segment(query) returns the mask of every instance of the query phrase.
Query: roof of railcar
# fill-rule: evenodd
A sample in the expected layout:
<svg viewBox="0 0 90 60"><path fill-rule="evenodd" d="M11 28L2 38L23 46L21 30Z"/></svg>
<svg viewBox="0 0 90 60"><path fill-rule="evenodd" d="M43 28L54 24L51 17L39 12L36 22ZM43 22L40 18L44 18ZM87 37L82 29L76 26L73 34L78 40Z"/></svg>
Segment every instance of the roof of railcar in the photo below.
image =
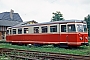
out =
<svg viewBox="0 0 90 60"><path fill-rule="evenodd" d="M59 24L59 23L63 24L66 23L64 24L69 23L82 23L80 22L85 23L87 23L85 21L81 20L62 20L64 21L60 21L48 22L41 23L31 24L26 24L26 22L23 22L17 25L13 26L12 27L12 28L16 27L20 27L29 26L33 26L44 25L55 24Z"/></svg>

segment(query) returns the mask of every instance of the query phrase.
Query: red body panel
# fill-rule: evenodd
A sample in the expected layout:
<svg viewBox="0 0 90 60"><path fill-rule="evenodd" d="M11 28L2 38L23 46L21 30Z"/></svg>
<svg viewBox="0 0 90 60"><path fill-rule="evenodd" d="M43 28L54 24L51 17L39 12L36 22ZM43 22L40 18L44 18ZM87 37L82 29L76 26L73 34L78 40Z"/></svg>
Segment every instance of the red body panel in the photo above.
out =
<svg viewBox="0 0 90 60"><path fill-rule="evenodd" d="M6 36L6 40L9 42L22 43L33 44L34 43L47 44L54 44L67 43L69 45L76 46L80 46L82 42L83 43L88 43L88 40L85 38L89 36L88 35L87 33L60 33L60 34L58 33L54 34L56 33L52 34L54 33L51 34L45 33L43 34L22 34L8 35ZM80 38L81 37L84 39L80 40Z"/></svg>

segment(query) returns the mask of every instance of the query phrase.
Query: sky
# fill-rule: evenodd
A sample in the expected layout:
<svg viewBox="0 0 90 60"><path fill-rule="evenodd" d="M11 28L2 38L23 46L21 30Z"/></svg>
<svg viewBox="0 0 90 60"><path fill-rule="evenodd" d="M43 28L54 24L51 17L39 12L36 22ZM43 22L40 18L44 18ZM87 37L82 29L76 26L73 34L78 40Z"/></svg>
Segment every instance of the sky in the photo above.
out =
<svg viewBox="0 0 90 60"><path fill-rule="evenodd" d="M47 22L51 21L51 19L53 15L52 13L58 11L62 12L60 13L63 14L64 19L67 20L75 19L80 20L84 20L84 16L85 18L89 13L90 15L90 0L0 0L0 13L5 12L10 12L11 9L14 10L14 13L19 13L19 14L23 21L29 21L34 20L38 22Z"/></svg>

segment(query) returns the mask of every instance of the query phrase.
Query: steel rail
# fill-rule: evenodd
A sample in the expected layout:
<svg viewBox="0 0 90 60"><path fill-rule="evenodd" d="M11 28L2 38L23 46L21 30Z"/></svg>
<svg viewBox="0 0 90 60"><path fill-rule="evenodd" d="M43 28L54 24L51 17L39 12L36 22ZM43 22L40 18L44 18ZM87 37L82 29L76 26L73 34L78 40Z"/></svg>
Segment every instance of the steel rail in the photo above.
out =
<svg viewBox="0 0 90 60"><path fill-rule="evenodd" d="M26 60L24 59L29 60L38 60L36 59L41 60L90 60L90 56L74 55L72 54L63 54L59 53L45 52L34 51L22 50L12 49L4 48L0 48L0 56L4 56L3 55L7 57L9 57L13 59L19 59Z"/></svg>

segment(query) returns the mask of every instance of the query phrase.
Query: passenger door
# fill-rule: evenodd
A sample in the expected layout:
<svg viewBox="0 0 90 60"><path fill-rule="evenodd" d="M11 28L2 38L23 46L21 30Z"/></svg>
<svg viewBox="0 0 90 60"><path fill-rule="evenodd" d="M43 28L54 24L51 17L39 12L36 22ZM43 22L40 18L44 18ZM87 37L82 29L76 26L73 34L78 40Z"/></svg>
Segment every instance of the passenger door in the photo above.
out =
<svg viewBox="0 0 90 60"><path fill-rule="evenodd" d="M69 45L73 45L77 44L77 36L75 24L68 24L67 27L68 33L67 37L68 43Z"/></svg>
<svg viewBox="0 0 90 60"><path fill-rule="evenodd" d="M60 42L63 43L67 43L67 24L60 24Z"/></svg>

